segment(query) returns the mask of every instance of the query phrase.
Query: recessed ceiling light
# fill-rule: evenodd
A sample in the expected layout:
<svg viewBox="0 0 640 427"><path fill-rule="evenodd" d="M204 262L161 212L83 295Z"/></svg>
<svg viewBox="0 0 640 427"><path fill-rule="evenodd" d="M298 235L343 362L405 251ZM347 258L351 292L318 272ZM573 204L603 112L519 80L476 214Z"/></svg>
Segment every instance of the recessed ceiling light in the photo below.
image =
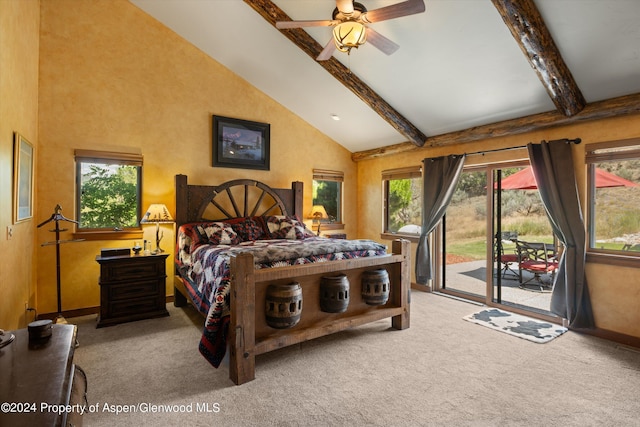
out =
<svg viewBox="0 0 640 427"><path fill-rule="evenodd" d="M330 114L330 116L333 120L338 121L340 120L340 117L336 114Z"/></svg>

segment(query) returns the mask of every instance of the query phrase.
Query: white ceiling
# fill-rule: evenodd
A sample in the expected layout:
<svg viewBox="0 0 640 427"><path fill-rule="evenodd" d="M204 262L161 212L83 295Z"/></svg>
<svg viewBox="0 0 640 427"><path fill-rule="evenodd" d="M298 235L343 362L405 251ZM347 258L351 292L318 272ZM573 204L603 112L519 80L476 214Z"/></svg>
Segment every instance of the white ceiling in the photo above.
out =
<svg viewBox="0 0 640 427"><path fill-rule="evenodd" d="M490 0L425 0L426 13L371 24L378 32L399 44L401 49L388 57L368 43L349 55L336 51L333 55L426 135L432 136L508 119L555 110L554 104ZM353 153L403 142L408 140L244 2L239 0L130 0L136 5ZM629 94L640 93L640 0L534 0L567 65L588 103ZM335 0L273 0L293 20L330 20ZM331 36L331 29L327 27L307 28L308 33L324 47ZM401 0L359 0L370 10L397 3ZM339 115L341 121L332 120L331 114Z"/></svg>

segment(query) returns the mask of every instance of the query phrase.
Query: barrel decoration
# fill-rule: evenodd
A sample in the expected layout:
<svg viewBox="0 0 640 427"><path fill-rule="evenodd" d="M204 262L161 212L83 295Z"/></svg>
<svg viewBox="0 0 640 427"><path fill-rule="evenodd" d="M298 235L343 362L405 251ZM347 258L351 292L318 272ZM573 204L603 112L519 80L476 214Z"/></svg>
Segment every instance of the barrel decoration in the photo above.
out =
<svg viewBox="0 0 640 427"><path fill-rule="evenodd" d="M299 321L301 316L303 304L302 291L300 284L296 282L288 284L269 285L266 292L265 301L266 306L265 309L266 322L270 327L278 329L286 329L295 326Z"/></svg>
<svg viewBox="0 0 640 427"><path fill-rule="evenodd" d="M346 275L342 274L341 275L328 277L322 277L320 284L320 307L323 312L334 313L341 313L346 311L349 303L350 284Z"/></svg>
<svg viewBox="0 0 640 427"><path fill-rule="evenodd" d="M386 269L378 269L374 270L370 270L363 272L361 280L362 288L362 297L364 302L369 305L383 305L387 303L389 297L390 287L389 275Z"/></svg>

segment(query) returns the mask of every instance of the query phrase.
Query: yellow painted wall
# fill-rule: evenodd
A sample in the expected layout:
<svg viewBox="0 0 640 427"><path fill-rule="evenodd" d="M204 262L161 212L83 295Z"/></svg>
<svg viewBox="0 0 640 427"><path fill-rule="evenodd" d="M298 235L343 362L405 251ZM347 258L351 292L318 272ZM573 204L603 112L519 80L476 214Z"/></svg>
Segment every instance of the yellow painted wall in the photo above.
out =
<svg viewBox="0 0 640 427"><path fill-rule="evenodd" d="M419 163L425 157L514 146L546 139L582 137L584 143L574 149L583 204L585 191L583 159L585 144L640 136L640 116L612 119L438 149L428 149L352 164L348 152L286 109L189 44L125 0L97 0L80 2L73 0L0 0L0 201L0 292L0 328L23 327L29 319L24 312L24 301L30 301L42 313L56 311L55 278L55 247L40 244L53 239L47 227L36 229L36 224L50 216L56 203L62 205L65 216L74 217L74 148L140 150L145 157L143 207L153 202L165 202L174 213L173 175L187 173L192 183L219 182L242 177L256 178L274 186L289 186L291 180L302 180L310 190L313 168L341 170L345 171L345 200L358 200L358 210L345 210L346 232L351 236L379 240L382 220L381 170ZM638 312L640 273L637 269L591 264L586 268L598 327L640 338L640 316ZM271 123L271 171L211 168L211 114ZM133 241L78 242L62 246L63 310L91 307L99 305L98 268L95 257L103 247L131 246ZM13 131L20 131L36 148L35 219L13 226L14 238L6 240L6 227L12 224L12 162ZM173 251L173 228L165 225L163 247ZM311 208L310 191L305 192L305 209ZM153 240L152 226L145 231L145 239ZM62 235L63 240L72 238L70 231ZM516 154L505 151L500 157Z"/></svg>
<svg viewBox="0 0 640 427"><path fill-rule="evenodd" d="M13 133L18 132L30 142L38 153L38 54L40 11L38 0L15 1L11 0L0 0L0 261L0 329L14 329L33 320L33 313L29 317L25 311L25 302L29 302L30 306L35 306L35 276L33 267L35 254L35 218L13 225ZM7 237L7 227L11 227L14 232L10 241Z"/></svg>
<svg viewBox="0 0 640 427"><path fill-rule="evenodd" d="M402 154L358 162L358 186L359 192L358 207L360 218L358 233L362 238L379 239L383 221L383 197L381 174L383 170L420 164L423 158L454 154L470 153L501 148L521 146L531 142L547 141L565 138L582 138L582 144L573 146L574 160L583 210L586 219L586 169L584 161L585 146L591 143L640 137L640 114L628 117L604 120L527 133L522 135L491 139L468 144L436 148L425 148ZM587 265L587 277L596 323L598 328L640 338L640 269L592 264ZM484 163L521 159L527 157L526 151L516 150L488 154L484 156L470 156L465 164ZM412 245L414 255L416 248Z"/></svg>
<svg viewBox="0 0 640 427"><path fill-rule="evenodd" d="M304 181L305 190L305 211L311 209L312 168L342 170L345 174L345 200L356 199L356 168L348 151L125 0L43 0L40 51L40 133L38 205L41 216L51 215L56 204L60 204L66 217L74 218L74 149L111 149L115 147L141 151L144 157L143 188L143 210L151 203L165 203L175 215L174 174L187 174L192 184L219 183L238 178L254 178L275 187L290 187L292 180ZM212 118L213 114L267 123L271 125L271 171L259 171L211 167ZM86 241L61 246L62 296L63 310L99 306L98 267L95 257L103 247L132 247L133 241ZM56 312L55 274L55 249L51 246L37 248L38 309L43 312ZM174 238L172 226L162 226L165 236L161 246L172 254L167 263L167 272L171 275ZM355 210L345 210L346 233L354 234L356 229ZM37 233L37 242L52 240L52 233L40 228ZM145 228L145 239L154 240L155 227ZM167 293L173 294L172 280L168 280ZM72 239L70 232L62 237Z"/></svg>

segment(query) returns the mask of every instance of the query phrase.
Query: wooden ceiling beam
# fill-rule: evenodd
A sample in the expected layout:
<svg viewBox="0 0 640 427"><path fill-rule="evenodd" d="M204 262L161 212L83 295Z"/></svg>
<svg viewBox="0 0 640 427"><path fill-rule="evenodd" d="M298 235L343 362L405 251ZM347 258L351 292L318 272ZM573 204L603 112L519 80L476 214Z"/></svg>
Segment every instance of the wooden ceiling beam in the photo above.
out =
<svg viewBox="0 0 640 427"><path fill-rule="evenodd" d="M563 59L552 37L533 0L491 0L531 65L538 75L546 90L558 110L568 117L575 115L586 106L586 102L569 69Z"/></svg>
<svg viewBox="0 0 640 427"><path fill-rule="evenodd" d="M588 104L581 112L571 117L566 116L557 111L548 112L471 128L464 130L429 137L429 145L420 149L407 142L365 151L356 152L352 154L352 161L359 161L420 150L425 151L431 148L472 142L494 138L515 135L566 125L609 118L640 114L640 93L637 93Z"/></svg>
<svg viewBox="0 0 640 427"><path fill-rule="evenodd" d="M386 121L409 140L415 146L420 147L424 145L427 138L419 129L405 118L374 91L339 61L332 57L328 60L316 62L357 96ZM324 48L305 31L301 28L293 29L279 30L289 39L307 54L314 59L319 55ZM277 21L288 21L292 19L270 0L243 0L265 19L274 26Z"/></svg>

